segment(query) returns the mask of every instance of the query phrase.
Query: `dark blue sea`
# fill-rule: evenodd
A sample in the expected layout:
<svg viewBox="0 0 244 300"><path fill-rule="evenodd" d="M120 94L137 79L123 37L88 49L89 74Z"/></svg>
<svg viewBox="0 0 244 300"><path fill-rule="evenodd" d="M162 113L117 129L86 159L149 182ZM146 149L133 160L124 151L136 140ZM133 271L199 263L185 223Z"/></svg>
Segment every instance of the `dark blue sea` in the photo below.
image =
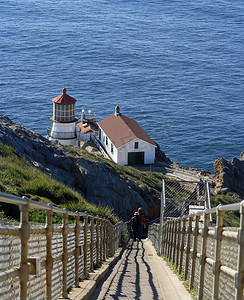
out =
<svg viewBox="0 0 244 300"><path fill-rule="evenodd" d="M51 124L50 117L52 113L52 99L60 94L65 85L68 94L77 99L77 116L80 116L82 108L96 114L98 121L113 113L115 106L119 105L123 114L135 119L158 144L170 159L184 165L213 171L213 163L216 158L224 157L229 160L233 157L239 157L244 147L244 4L244 0L187 0L85 0L81 1L55 0L0 0L0 114L6 115L26 128L46 136L46 127Z"/></svg>

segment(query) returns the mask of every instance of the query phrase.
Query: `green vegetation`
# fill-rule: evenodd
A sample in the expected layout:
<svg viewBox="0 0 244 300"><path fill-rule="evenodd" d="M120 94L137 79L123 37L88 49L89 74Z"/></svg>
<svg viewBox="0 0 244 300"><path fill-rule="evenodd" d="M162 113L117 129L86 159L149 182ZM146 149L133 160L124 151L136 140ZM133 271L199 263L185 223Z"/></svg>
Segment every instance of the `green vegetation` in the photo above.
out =
<svg viewBox="0 0 244 300"><path fill-rule="evenodd" d="M217 207L219 204L224 205L236 203L241 201L237 194L233 193L228 193L226 194L222 194L214 196L211 196L211 206L213 207ZM236 211L231 211L225 212L224 219L224 226L227 227L239 227L240 225L240 214L238 210L234 210ZM216 221L216 214L212 214L214 224Z"/></svg>
<svg viewBox="0 0 244 300"><path fill-rule="evenodd" d="M82 157L94 162L101 162L103 163L107 166L114 169L122 178L126 179L130 179L139 183L146 185L151 188L155 189L161 192L162 188L162 179L166 178L168 178L161 173L153 172L146 172L140 171L132 167L123 165L117 164L112 161L88 152L88 151L78 148L79 147L66 146L66 148L69 152L71 154L77 156L82 156Z"/></svg>
<svg viewBox="0 0 244 300"><path fill-rule="evenodd" d="M162 187L162 179L166 179L168 177L160 173L154 172L143 172L129 166L125 166L117 164L111 161L104 158L88 152L84 150L77 147L67 146L66 147L70 154L76 156L80 156L94 162L102 162L109 167L113 168L122 178L129 179L141 183L141 189L143 194L143 188L150 187L155 189L161 193ZM224 195L211 196L211 204L213 208L220 204L224 205L239 202L241 201L237 194L233 193L229 193ZM167 188L166 192L168 197L175 198L185 198L189 196L189 191L182 189L180 183L176 189L177 185L171 186L167 185L166 188ZM239 227L239 211L231 211L225 213L224 222L224 226L230 226ZM212 214L214 224L216 219L216 214Z"/></svg>
<svg viewBox="0 0 244 300"><path fill-rule="evenodd" d="M183 281L183 284L188 292L189 292L193 300L197 299L198 297L198 290L196 288L190 289L190 284L189 280L188 280L184 281L184 280L184 275L183 273L179 274L179 270L167 257L163 256L161 256L173 272L175 274L176 274L180 281Z"/></svg>
<svg viewBox="0 0 244 300"><path fill-rule="evenodd" d="M72 211L86 211L110 219L113 224L120 220L115 216L110 208L100 205L96 206L90 203L79 194L61 183L53 179L46 174L42 173L39 169L32 166L22 157L16 153L12 147L4 145L0 143L0 192L11 194L18 196L26 196L32 200L41 202L46 204L49 203L56 206L66 208ZM139 183L140 192L143 197L144 191L148 193L148 188L152 188L160 192L162 188L162 179L167 177L160 173L154 172L143 172L129 166L120 165L104 158L88 152L80 148L67 146L66 148L70 156L82 157L93 162L101 162L110 168L115 170L123 179L130 180ZM229 204L241 201L237 194L231 193L224 195L211 196L212 208L220 204ZM7 205L0 202L0 218L18 218L19 212L17 206ZM239 226L239 211L232 211L225 213L224 226ZM45 213L34 210L30 210L30 219L37 222L45 222ZM172 189L168 188L167 193L173 197L184 197L187 191L181 189ZM58 214L54 216L54 221L58 223L61 222L61 215ZM181 194L174 195L176 190ZM215 214L213 214L213 221L215 221Z"/></svg>
<svg viewBox="0 0 244 300"><path fill-rule="evenodd" d="M32 166L22 157L17 154L12 147L4 145L0 142L0 192L11 194L22 197L26 195L29 199L47 204L49 203L58 207L62 207L72 211L84 211L107 218L113 223L119 222L119 218L114 214L110 208L101 206L103 205L96 206L90 203L79 194L70 188L55 180L46 174L43 173L38 169ZM11 217L17 220L19 214L17 206L0 203L0 214L1 218ZM35 210L30 210L30 220L37 222L45 222L45 212L38 212ZM58 223L61 221L61 215L58 214L54 215L54 221Z"/></svg>

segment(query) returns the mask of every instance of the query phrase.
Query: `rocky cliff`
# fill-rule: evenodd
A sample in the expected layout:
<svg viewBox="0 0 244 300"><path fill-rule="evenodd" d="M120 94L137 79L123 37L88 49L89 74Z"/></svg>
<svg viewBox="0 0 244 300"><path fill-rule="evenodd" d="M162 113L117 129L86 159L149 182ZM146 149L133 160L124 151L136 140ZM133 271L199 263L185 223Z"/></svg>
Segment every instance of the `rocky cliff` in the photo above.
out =
<svg viewBox="0 0 244 300"><path fill-rule="evenodd" d="M62 145L53 143L35 132L27 130L21 126L12 122L9 118L0 115L0 143L11 145L19 155L25 157L28 162L38 168L42 171L49 174L54 178L77 191L90 202L112 207L115 213L117 213L126 221L140 205L142 206L146 213L153 218L159 216L160 194L157 190L146 185L121 176L115 169L100 161L91 161L84 157L77 155L71 155Z"/></svg>
<svg viewBox="0 0 244 300"><path fill-rule="evenodd" d="M241 159L233 158L231 162L223 158L218 159L214 162L215 180L216 184L215 191L216 194L221 193L232 192L236 192L238 195L243 196L244 194L244 150L241 155Z"/></svg>

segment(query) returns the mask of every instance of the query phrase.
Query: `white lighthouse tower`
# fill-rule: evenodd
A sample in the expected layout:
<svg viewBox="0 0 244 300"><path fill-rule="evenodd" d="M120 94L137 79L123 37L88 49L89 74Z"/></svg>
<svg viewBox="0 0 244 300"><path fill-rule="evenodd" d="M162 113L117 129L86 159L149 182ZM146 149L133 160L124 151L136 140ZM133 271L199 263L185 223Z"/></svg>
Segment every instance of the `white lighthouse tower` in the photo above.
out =
<svg viewBox="0 0 244 300"><path fill-rule="evenodd" d="M66 94L66 90L67 89L63 88L63 93L57 97L52 99L53 103L53 115L51 118L53 122L52 127L48 129L49 140L57 141L63 144L68 145L78 145L76 123L77 119L75 115L75 105L76 99Z"/></svg>

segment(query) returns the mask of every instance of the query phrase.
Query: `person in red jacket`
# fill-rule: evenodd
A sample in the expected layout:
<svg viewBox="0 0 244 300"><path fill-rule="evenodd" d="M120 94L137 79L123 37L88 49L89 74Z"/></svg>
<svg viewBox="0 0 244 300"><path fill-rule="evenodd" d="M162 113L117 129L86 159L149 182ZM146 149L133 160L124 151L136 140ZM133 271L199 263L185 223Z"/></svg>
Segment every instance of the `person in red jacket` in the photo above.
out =
<svg viewBox="0 0 244 300"><path fill-rule="evenodd" d="M139 233L138 237L140 241L144 236L144 231L146 227L146 221L142 208L140 208L142 207L138 208L138 213L140 221Z"/></svg>

